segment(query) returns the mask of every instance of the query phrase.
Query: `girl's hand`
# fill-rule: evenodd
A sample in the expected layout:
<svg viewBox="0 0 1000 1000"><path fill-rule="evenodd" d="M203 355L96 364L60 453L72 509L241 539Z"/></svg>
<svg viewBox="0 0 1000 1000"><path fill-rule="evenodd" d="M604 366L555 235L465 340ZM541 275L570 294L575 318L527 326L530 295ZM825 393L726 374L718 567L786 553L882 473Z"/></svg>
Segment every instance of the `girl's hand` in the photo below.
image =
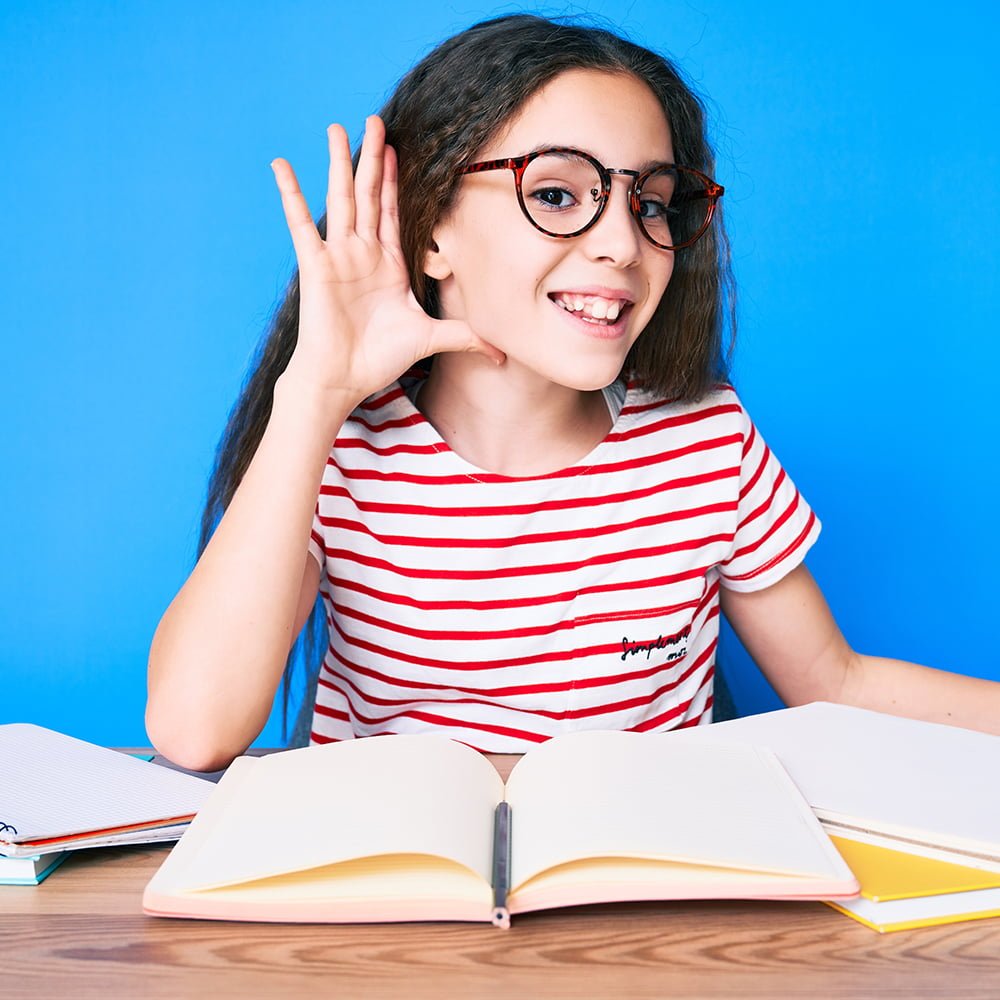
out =
<svg viewBox="0 0 1000 1000"><path fill-rule="evenodd" d="M385 144L385 129L380 117L368 117L357 173L353 177L349 142L344 128L333 124L328 130L330 159L325 242L319 235L289 162L277 158L272 164L299 266L300 308L297 344L287 370L299 382L346 399L353 405L392 382L419 360L443 351L477 351L501 363L505 355L476 335L463 321L435 320L424 312L412 292L400 243L395 150Z"/></svg>

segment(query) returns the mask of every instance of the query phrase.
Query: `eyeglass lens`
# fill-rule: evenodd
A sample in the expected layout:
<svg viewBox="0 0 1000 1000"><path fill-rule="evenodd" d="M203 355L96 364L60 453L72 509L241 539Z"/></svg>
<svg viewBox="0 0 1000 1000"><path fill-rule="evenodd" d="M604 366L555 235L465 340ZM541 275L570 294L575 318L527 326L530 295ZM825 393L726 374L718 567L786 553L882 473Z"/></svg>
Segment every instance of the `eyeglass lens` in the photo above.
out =
<svg viewBox="0 0 1000 1000"><path fill-rule="evenodd" d="M573 235L586 228L600 211L601 177L595 165L585 158L569 153L547 153L532 160L523 171L521 190L525 211L538 227L553 236ZM663 247L677 246L694 238L706 225L711 205L704 183L697 174L672 168L661 168L646 179L640 193L639 222L652 240Z"/></svg>

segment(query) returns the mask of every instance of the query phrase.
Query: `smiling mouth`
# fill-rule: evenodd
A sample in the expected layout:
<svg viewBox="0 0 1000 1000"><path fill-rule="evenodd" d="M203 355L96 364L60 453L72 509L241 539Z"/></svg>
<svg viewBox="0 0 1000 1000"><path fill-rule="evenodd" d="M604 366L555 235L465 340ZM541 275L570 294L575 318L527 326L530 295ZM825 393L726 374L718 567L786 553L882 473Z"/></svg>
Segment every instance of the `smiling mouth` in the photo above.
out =
<svg viewBox="0 0 1000 1000"><path fill-rule="evenodd" d="M631 306L631 302L625 299L610 299L598 296L569 293L553 293L549 297L555 304L581 320L597 325L612 326L618 322Z"/></svg>

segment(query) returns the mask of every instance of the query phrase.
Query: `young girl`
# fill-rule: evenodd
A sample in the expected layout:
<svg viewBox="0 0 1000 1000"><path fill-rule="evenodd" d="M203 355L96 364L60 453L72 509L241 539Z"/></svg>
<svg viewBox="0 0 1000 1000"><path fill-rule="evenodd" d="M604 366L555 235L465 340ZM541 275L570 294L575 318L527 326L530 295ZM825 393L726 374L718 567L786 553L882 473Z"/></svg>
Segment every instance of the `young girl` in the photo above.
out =
<svg viewBox="0 0 1000 1000"><path fill-rule="evenodd" d="M710 722L720 607L777 692L789 705L823 699L988 730L1000 730L1000 685L853 652L802 561L820 525L753 425L727 379L722 332L730 302L727 246L701 106L668 61L606 31L516 14L479 24L440 45L405 77L380 115L369 118L355 171L345 131L330 126L327 213L315 224L287 161L272 163L300 269L223 440L206 514L205 551L158 627L150 655L147 731L160 752L191 768L220 768L245 749L264 727L291 648L321 595L328 635L316 696L311 738L317 743L382 733L442 732L486 751L523 751L553 735L580 728L662 730Z"/></svg>

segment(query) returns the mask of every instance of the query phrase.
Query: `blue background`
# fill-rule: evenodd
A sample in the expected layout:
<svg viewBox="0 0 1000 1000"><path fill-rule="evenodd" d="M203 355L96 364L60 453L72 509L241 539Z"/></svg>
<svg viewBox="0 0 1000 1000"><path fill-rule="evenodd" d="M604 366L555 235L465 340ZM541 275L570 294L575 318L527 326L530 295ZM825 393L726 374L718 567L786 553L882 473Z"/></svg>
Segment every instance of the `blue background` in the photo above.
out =
<svg viewBox="0 0 1000 1000"><path fill-rule="evenodd" d="M0 243L3 331L0 458L4 469L0 598L0 721L32 721L107 744L143 744L146 655L156 622L192 567L200 508L215 446L251 355L294 262L268 163L279 154L290 159L316 212L324 200L326 124L337 119L355 136L400 75L438 40L484 16L521 9L518 5L294 2L57 3L4 3L0 17ZM737 385L763 434L826 524L809 562L850 642L861 650L1000 679L992 615L998 421L992 399L997 356L998 184L1000 169L995 4L951 3L943 16L908 3L807 5L796 2L595 2L534 8L547 13L595 12L642 42L674 56L708 98L741 294ZM728 633L722 642L739 708L746 713L775 705L774 696ZM280 743L280 710L257 742Z"/></svg>

